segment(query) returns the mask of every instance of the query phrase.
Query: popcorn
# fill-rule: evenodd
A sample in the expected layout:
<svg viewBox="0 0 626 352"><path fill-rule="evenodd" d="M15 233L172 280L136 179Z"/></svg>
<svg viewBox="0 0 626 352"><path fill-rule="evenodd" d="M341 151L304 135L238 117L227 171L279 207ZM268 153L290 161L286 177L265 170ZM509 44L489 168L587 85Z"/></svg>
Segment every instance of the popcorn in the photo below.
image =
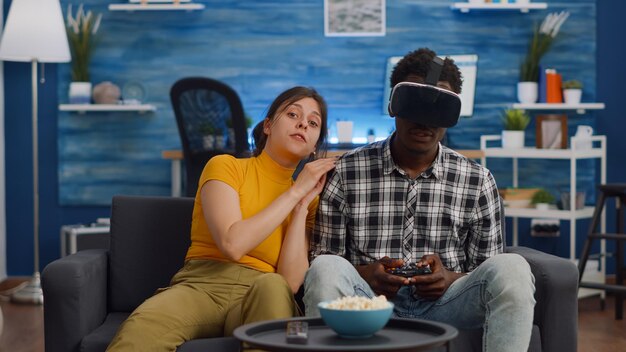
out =
<svg viewBox="0 0 626 352"><path fill-rule="evenodd" d="M346 310L372 310L383 309L388 307L388 302L385 296L381 295L370 299L365 297L359 296L346 296L332 301L328 303L327 308L331 309Z"/></svg>

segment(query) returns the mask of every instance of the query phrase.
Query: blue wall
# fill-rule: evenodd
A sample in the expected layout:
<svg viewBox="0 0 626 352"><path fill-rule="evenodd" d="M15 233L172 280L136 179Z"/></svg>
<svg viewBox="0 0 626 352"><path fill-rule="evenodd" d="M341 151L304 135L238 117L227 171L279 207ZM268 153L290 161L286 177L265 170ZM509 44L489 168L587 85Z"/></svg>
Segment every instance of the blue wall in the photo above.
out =
<svg viewBox="0 0 626 352"><path fill-rule="evenodd" d="M285 88L297 84L315 86L327 99L330 106L330 120L351 119L357 122L356 137L364 137L367 129L373 127L382 138L392 126L392 120L380 116L386 59L423 46L431 47L441 54L478 54L478 75L474 115L449 131L449 143L456 148L477 148L480 134L497 134L500 130L499 113L514 100L519 63L524 55L533 24L542 20L546 13L568 9L572 14L544 62L559 69L565 77L582 79L585 84L584 101L596 101L596 1L549 2L549 11L517 12L476 12L464 14L449 10L449 1L387 1L387 35L383 37L330 38L323 35L323 1L216 1L205 1L206 10L199 12L108 12L108 1L90 0L85 2L88 8L104 14L101 35L92 66L92 82L111 81L121 86L130 81L139 81L147 88L149 101L159 107L155 113L143 115L120 113L75 114L57 112L57 103L67 102L69 65L47 65L46 70L47 83L40 89L41 266L59 256L59 228L64 224L93 221L97 217L107 216L110 194L123 193L165 195L169 193L169 162L160 159L160 150L180 147L168 95L169 87L179 78L196 75L213 77L224 81L238 91L248 114L258 121L273 97ZM31 274L32 270L32 207L30 145L30 64L5 63L7 154L7 265L9 275ZM547 178L544 170L552 164L530 163L522 176L530 186L538 184L555 189L568 179L568 167L558 166ZM560 239L523 239L524 244L567 256L568 237L566 233ZM608 111L595 114L570 115L570 132L579 124L595 124L598 117L606 118ZM510 184L508 164L490 163L501 187ZM594 171L580 173L580 185L586 187L591 201L592 189L583 183L594 177ZM527 144L534 143L533 126L529 126ZM609 157L613 146L609 135ZM610 9L605 15L617 18Z"/></svg>

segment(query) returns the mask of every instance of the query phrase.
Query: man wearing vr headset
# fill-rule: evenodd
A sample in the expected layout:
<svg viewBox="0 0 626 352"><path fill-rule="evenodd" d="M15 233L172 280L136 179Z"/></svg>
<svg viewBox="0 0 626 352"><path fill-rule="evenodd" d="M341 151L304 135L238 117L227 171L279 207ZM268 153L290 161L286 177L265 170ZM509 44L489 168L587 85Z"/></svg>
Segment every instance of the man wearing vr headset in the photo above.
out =
<svg viewBox="0 0 626 352"><path fill-rule="evenodd" d="M488 170L441 144L446 128L454 126L458 122L461 104L458 94L462 84L460 72L452 60L438 58L433 51L423 48L406 55L395 67L391 77L392 93L389 104L389 113L395 120L396 131L388 138L362 147L346 154L339 160L320 197L316 226L312 236L311 255L314 259L305 279L306 316L318 316L317 303L345 296L367 296L384 295L395 304L395 314L399 317L429 319L448 323L462 329L484 328L483 351L527 351L530 340L534 303L534 278L525 259L515 254L503 254L502 214L495 180ZM408 267L410 263L419 267L430 266L431 274L396 275L391 268Z"/></svg>

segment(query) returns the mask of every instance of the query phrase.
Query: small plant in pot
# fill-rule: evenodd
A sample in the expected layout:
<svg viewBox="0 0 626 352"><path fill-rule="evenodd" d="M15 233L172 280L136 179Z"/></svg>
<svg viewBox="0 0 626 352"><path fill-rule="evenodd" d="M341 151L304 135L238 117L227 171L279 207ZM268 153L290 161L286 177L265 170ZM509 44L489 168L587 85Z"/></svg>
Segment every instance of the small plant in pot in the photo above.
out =
<svg viewBox="0 0 626 352"><path fill-rule="evenodd" d="M578 104L581 102L582 92L583 85L581 81L577 80L566 80L562 85L564 100L566 104Z"/></svg>
<svg viewBox="0 0 626 352"><path fill-rule="evenodd" d="M91 59L102 17L102 14L97 14L90 11L85 11L81 4L74 15L71 4L68 6L66 28L67 35L72 58L71 67L71 73L72 79L69 90L69 102L73 104L88 104L91 100L91 89L92 85L90 81L89 66Z"/></svg>
<svg viewBox="0 0 626 352"><path fill-rule="evenodd" d="M220 127L219 127L215 129L215 148L218 149L224 149L226 145L226 139L224 135L224 129Z"/></svg>
<svg viewBox="0 0 626 352"><path fill-rule="evenodd" d="M530 118L524 110L516 109L508 109L504 111L502 122L503 120L504 129L502 132L502 147L506 149L518 149L524 147L525 129L530 122Z"/></svg>
<svg viewBox="0 0 626 352"><path fill-rule="evenodd" d="M534 193L532 198L531 199L531 204L534 204L537 209L542 210L548 210L550 205L554 202L555 198L551 193L544 189L540 189Z"/></svg>
<svg viewBox="0 0 626 352"><path fill-rule="evenodd" d="M233 122L231 118L225 120L225 122L227 130L227 144L229 148L233 148L235 145L235 132L233 126Z"/></svg>
<svg viewBox="0 0 626 352"><path fill-rule="evenodd" d="M198 126L198 130L202 136L202 145L204 149L213 149L215 144L215 138L216 128L212 124L208 122L204 122Z"/></svg>
<svg viewBox="0 0 626 352"><path fill-rule="evenodd" d="M518 100L522 103L536 103L538 96L538 89L539 67L542 57L547 53L555 39L561 27L569 16L569 12L562 11L558 13L551 13L547 15L540 25L535 25L533 29L533 35L528 45L528 49L525 57L520 66L520 76L517 88L517 94Z"/></svg>

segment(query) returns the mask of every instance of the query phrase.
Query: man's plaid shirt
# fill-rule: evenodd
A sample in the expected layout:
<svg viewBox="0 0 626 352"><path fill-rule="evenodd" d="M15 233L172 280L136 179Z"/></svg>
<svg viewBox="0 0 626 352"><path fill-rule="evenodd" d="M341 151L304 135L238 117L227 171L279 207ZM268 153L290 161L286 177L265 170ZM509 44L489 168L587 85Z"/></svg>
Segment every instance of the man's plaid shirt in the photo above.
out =
<svg viewBox="0 0 626 352"><path fill-rule="evenodd" d="M470 272L485 260L503 250L501 223L502 217L496 183L490 172L473 161L440 144L438 154L431 167L415 179L411 179L394 163L390 150L392 136L385 140L368 145L345 154L338 162L321 195L315 229L312 236L311 255L334 254L342 256L355 265L367 264L386 256L416 263L424 254L438 253L445 267L456 272Z"/></svg>

